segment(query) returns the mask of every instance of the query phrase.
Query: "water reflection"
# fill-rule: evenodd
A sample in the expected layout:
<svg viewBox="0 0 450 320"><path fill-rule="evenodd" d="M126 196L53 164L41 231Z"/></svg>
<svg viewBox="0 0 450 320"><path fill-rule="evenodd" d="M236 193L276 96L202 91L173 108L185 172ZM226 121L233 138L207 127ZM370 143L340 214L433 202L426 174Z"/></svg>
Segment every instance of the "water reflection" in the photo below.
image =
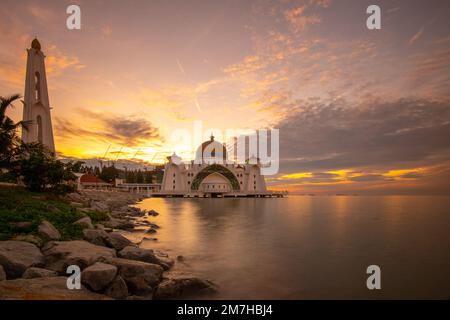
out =
<svg viewBox="0 0 450 320"><path fill-rule="evenodd" d="M450 266L450 237L448 231L450 226L449 197L308 197L293 196L283 199L203 199L157 198L144 200L139 207L157 210L161 215L149 219L162 227L156 235L159 241L144 241L142 247L167 250L171 256L182 255L186 257L186 263L177 263L175 270L194 273L212 280L221 286L220 298L252 299L355 298L446 298L450 296L449 289L450 281L441 270L448 270ZM365 286L366 275L365 270L369 264L378 264L382 267L383 283L381 292L369 292Z"/></svg>

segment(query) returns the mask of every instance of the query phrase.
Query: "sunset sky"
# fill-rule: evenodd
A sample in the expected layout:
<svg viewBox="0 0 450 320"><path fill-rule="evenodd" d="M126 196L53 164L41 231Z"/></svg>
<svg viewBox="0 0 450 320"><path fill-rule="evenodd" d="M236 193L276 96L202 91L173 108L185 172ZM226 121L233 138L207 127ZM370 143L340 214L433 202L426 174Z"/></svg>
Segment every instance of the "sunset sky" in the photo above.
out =
<svg viewBox="0 0 450 320"><path fill-rule="evenodd" d="M194 121L202 121L206 138L212 130L275 128L280 129L280 173L267 178L269 187L303 193L450 194L450 2L446 0L417 1L313 0L294 1L232 0L60 1L29 1L3 0L0 9L0 96L24 92L26 49L36 35L45 54L56 148L60 157L91 159L102 157L109 146L108 159L121 158L160 163L175 151L187 160L194 149L170 138L174 130L181 128L192 130ZM377 3L382 9L382 30L367 30L366 25L366 7ZM66 25L66 7L74 3L81 5L82 30L67 30ZM22 106L18 104L9 113L14 120L21 120Z"/></svg>

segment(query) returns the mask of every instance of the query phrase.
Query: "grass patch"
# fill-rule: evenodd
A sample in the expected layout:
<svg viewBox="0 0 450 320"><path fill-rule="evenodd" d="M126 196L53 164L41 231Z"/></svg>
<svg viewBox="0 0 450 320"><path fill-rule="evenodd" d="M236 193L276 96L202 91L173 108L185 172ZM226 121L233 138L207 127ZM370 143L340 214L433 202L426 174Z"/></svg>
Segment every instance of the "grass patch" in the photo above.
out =
<svg viewBox="0 0 450 320"><path fill-rule="evenodd" d="M55 195L48 193L38 193L27 191L26 189L15 187L0 187L0 240L10 239L16 235L26 233L37 234L37 230L39 225L43 220L47 220L55 226L61 234L61 240L65 240L82 239L82 228L72 223L86 215L78 211L66 201ZM92 218L93 223L107 219L106 213L94 212L85 213ZM31 222L31 226L25 230L14 228L11 224L15 222L26 222Z"/></svg>
<svg viewBox="0 0 450 320"><path fill-rule="evenodd" d="M86 215L90 217L92 221L93 225L102 221L109 220L109 218L108 213L104 212L94 211L88 211L90 212L86 212Z"/></svg>

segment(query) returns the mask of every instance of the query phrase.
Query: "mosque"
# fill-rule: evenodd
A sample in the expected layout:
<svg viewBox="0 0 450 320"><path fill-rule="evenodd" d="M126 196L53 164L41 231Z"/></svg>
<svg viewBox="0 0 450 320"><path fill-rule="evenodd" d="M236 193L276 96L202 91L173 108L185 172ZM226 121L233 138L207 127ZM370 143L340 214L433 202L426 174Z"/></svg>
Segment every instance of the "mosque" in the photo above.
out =
<svg viewBox="0 0 450 320"><path fill-rule="evenodd" d="M258 158L254 156L250 157L244 164L231 163L228 158L226 147L211 136L209 140L202 143L197 149L195 159L188 163L182 162L181 158L175 154L171 156L167 157L168 162L166 163L160 191L160 196L211 197L258 197L271 196L267 191L264 177L261 173L261 164Z"/></svg>
<svg viewBox="0 0 450 320"><path fill-rule="evenodd" d="M153 196L172 197L262 197L282 196L281 194L273 193L267 191L265 180L261 172L262 165L258 157L250 156L245 163L240 164L230 161L225 145L215 140L211 134L210 139L202 143L197 149L195 159L187 163L175 154L167 157L162 184L127 184L122 181L116 184L116 188L121 188L131 192L145 190ZM51 110L48 93L45 66L45 56L41 49L41 45L38 40L34 39L31 44L31 48L27 49L27 61L23 115L23 120L31 124L27 130L23 130L22 135L23 142L40 142L47 147L50 151L55 152L55 147L53 135L51 116Z"/></svg>

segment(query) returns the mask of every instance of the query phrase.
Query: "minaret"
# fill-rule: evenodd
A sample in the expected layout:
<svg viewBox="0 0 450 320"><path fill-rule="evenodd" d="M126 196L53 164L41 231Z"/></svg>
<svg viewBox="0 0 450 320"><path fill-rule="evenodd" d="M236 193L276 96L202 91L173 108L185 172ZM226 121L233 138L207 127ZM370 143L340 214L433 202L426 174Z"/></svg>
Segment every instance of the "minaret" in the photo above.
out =
<svg viewBox="0 0 450 320"><path fill-rule="evenodd" d="M54 153L55 150L50 109L44 61L45 56L41 50L41 46L38 40L34 39L31 44L31 48L27 50L27 64L25 86L23 117L23 121L29 121L32 123L28 126L28 130L22 129L22 140L26 143L35 142L39 141Z"/></svg>

